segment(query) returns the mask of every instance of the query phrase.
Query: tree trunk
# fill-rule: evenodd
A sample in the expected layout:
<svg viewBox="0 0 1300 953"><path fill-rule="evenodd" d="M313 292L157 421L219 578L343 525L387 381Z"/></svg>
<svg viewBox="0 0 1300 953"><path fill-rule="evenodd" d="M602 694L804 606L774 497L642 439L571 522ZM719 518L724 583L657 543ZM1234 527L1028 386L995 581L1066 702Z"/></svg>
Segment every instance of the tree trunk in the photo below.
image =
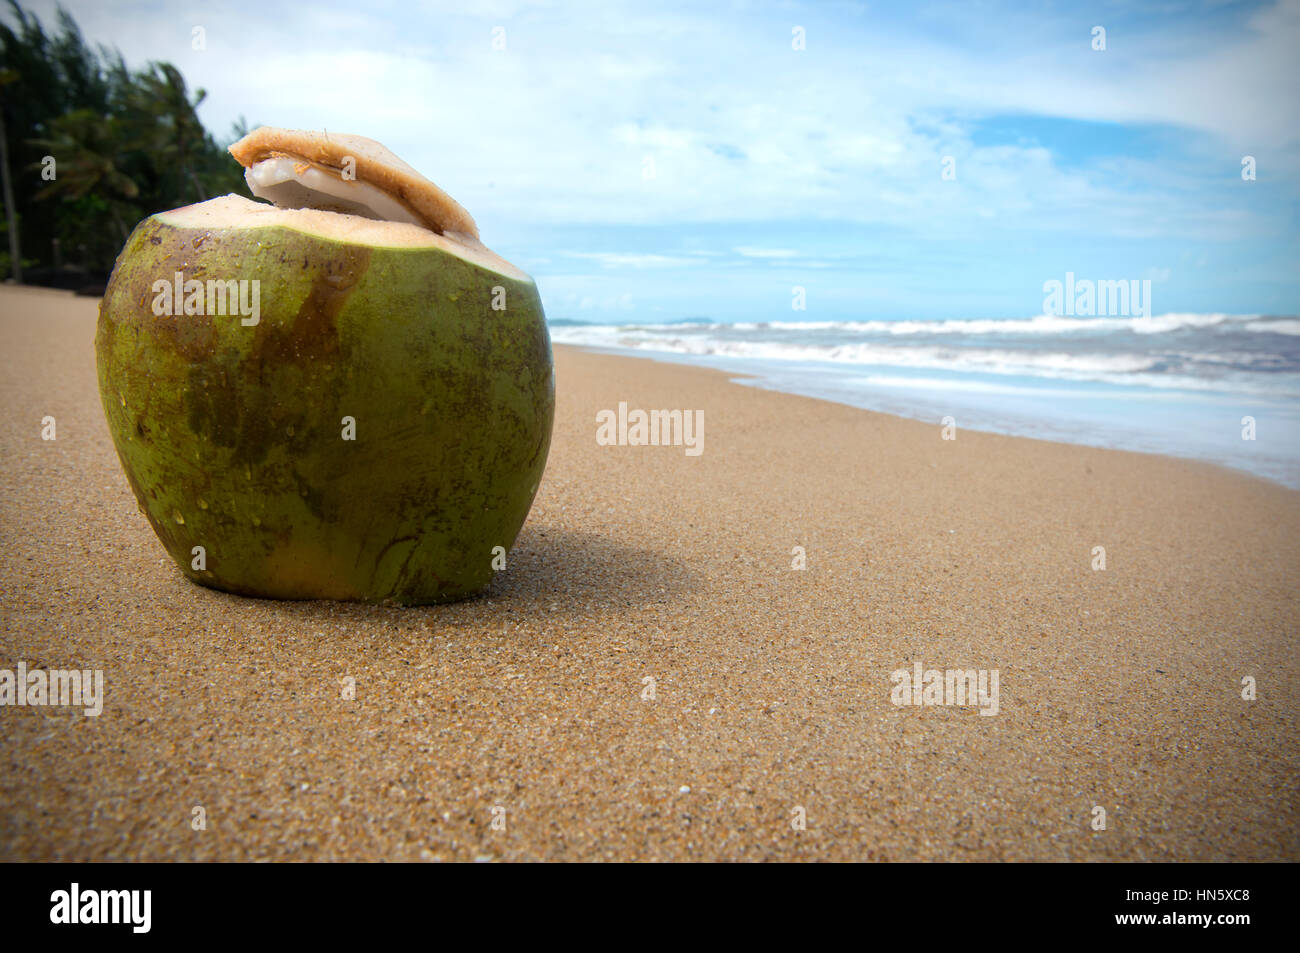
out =
<svg viewBox="0 0 1300 953"><path fill-rule="evenodd" d="M3 115L3 107L0 105L0 178L2 182L3 198L7 223L11 263L11 274L14 281L22 283L20 242L16 210L11 183L7 145L7 135Z"/></svg>

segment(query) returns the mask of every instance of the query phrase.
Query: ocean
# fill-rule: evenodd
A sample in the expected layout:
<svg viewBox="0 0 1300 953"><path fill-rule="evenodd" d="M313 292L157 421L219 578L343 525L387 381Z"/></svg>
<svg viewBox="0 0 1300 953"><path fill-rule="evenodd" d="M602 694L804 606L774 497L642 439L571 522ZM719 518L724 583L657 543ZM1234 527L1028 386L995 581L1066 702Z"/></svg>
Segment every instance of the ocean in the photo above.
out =
<svg viewBox="0 0 1300 953"><path fill-rule="evenodd" d="M933 422L949 417L961 428L1201 459L1244 470L1300 490L1300 317L1211 314L1166 314L1147 317L1038 317L1000 319L719 322L696 318L665 323L597 324L558 319L549 322L553 342L714 367L751 377L740 382Z"/></svg>

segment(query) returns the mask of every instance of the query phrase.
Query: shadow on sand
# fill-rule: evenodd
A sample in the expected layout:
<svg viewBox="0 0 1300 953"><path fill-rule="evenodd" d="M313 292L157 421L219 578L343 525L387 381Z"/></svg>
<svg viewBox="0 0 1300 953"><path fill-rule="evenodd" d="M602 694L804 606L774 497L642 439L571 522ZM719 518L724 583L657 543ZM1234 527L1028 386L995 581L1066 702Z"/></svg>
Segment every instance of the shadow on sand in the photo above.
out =
<svg viewBox="0 0 1300 953"><path fill-rule="evenodd" d="M632 608L672 601L674 597L695 587L695 579L685 563L661 553L629 546L618 538L530 523L525 526L508 557L507 571L500 572L481 598L523 609L575 606L585 608Z"/></svg>
<svg viewBox="0 0 1300 953"><path fill-rule="evenodd" d="M682 595L697 587L698 579L681 560L626 544L619 538L531 523L525 526L507 558L507 568L497 574L486 590L466 600L438 605L404 607L329 601L284 601L250 598L198 586L179 576L177 582L191 592L197 590L225 620L271 607L293 628L310 632L319 622L341 622L367 631L377 624L397 630L414 626L429 627L491 617L527 615L624 613L679 601Z"/></svg>

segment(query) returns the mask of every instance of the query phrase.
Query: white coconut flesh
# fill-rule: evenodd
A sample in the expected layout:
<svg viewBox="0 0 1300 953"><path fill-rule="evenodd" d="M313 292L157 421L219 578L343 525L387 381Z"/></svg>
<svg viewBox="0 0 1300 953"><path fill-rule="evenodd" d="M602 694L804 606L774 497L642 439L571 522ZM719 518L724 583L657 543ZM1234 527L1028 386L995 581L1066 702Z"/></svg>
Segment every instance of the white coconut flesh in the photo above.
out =
<svg viewBox="0 0 1300 953"><path fill-rule="evenodd" d="M528 275L493 252L475 238L450 232L441 234L420 225L402 221L380 221L375 218L318 208L285 208L231 194L159 214L157 219L175 228L209 231L232 229L288 228L336 243L388 248L439 249L471 263L513 279L532 282Z"/></svg>
<svg viewBox="0 0 1300 953"><path fill-rule="evenodd" d="M422 220L409 207L374 185L354 178L346 179L308 162L286 156L279 156L261 160L245 170L245 178L253 194L283 208L310 208L343 212L377 220L423 225Z"/></svg>

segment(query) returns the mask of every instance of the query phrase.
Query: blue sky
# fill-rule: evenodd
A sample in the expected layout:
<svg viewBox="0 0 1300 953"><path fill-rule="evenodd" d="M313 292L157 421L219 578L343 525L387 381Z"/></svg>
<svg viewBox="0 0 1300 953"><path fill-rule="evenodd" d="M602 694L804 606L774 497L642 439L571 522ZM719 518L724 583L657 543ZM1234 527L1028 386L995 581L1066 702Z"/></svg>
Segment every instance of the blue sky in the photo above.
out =
<svg viewBox="0 0 1300 953"><path fill-rule="evenodd" d="M1154 312L1300 313L1300 0L1280 3L1171 2L1147 5L1047 3L514 3L433 4L320 2L281 8L237 0L187 4L108 0L67 4L90 41L118 45L131 65L169 59L209 95L199 114L220 137L240 114L253 123L353 132L377 138L450 192L475 215L486 243L536 276L550 317L625 324L697 317L752 320L1025 317L1041 313L1044 281L1065 277L1152 279ZM790 311L794 285L806 288L807 312ZM1245 155L1257 159L1257 181L1240 178ZM1106 29L1106 50L1092 50L1093 27ZM205 29L206 50L191 48L195 26ZM28 4L51 24L52 3ZM792 48L796 27L804 29L805 49ZM941 177L949 155L957 177Z"/></svg>

